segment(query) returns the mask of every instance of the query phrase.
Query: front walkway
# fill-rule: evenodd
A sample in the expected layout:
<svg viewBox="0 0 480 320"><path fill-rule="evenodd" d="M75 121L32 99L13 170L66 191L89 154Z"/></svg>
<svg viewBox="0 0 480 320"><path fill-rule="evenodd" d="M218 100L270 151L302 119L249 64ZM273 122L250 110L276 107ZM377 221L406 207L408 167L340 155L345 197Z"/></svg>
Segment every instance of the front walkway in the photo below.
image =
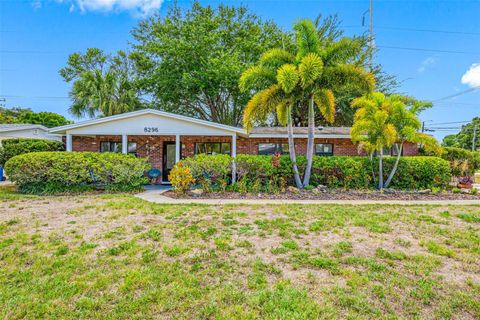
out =
<svg viewBox="0 0 480 320"><path fill-rule="evenodd" d="M147 201L162 204L204 204L213 205L236 204L249 204L253 205L274 204L330 204L353 205L378 204L403 205L480 205L480 200L413 200L409 201L403 200L297 200L287 199L283 200L279 199L175 199L162 195L165 190L148 190L135 196Z"/></svg>

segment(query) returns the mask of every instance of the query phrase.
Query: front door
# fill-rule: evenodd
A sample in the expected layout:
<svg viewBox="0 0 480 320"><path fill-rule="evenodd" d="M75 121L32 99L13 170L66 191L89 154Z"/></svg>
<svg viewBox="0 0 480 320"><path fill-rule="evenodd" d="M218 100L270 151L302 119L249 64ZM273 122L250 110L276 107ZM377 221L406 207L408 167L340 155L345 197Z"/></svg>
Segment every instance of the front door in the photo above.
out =
<svg viewBox="0 0 480 320"><path fill-rule="evenodd" d="M169 176L171 170L175 164L176 154L176 149L175 142L164 142L163 149L163 160L162 181L164 182L168 182L168 174Z"/></svg>

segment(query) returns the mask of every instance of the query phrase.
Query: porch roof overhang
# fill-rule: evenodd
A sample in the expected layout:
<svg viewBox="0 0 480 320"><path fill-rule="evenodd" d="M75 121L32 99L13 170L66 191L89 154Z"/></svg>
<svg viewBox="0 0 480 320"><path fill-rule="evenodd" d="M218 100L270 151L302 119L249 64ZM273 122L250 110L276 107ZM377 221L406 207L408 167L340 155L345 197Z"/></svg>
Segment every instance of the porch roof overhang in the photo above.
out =
<svg viewBox="0 0 480 320"><path fill-rule="evenodd" d="M57 127L50 129L49 133L62 134L95 135L115 135L119 134L138 135L175 135L179 134L184 135L234 135L247 136L246 131L242 128L235 127L171 113L152 109L143 109L140 110L107 117L91 120L83 121L78 123Z"/></svg>

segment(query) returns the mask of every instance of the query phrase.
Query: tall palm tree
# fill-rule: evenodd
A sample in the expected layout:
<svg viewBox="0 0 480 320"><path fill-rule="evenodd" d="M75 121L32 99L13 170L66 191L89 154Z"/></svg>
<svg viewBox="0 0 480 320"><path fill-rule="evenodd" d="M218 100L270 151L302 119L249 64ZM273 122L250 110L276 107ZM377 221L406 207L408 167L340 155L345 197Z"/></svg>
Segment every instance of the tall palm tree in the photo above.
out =
<svg viewBox="0 0 480 320"><path fill-rule="evenodd" d="M335 118L335 101L333 90L343 86L355 86L369 92L373 90L375 80L373 75L362 68L354 65L345 63L357 50L355 43L346 38L323 46L319 34L312 20L300 20L294 26L296 37L296 60L299 76L299 85L308 103L308 127L307 160L303 183L304 186L308 185L310 180L314 153L315 111L315 104L327 123L333 123Z"/></svg>
<svg viewBox="0 0 480 320"><path fill-rule="evenodd" d="M276 113L277 121L281 124L287 126L289 151L296 186L301 189L302 185L297 163L293 133L292 109L297 103L299 93L295 91L298 80L298 76L295 69L291 64L295 59L293 55L284 50L278 49L273 49L264 53L259 60L258 64L246 70L242 75L239 82L240 89L245 92L250 90L256 92L249 101L244 111L244 116L243 120L245 128L250 131L254 123L259 122L264 122L272 113Z"/></svg>

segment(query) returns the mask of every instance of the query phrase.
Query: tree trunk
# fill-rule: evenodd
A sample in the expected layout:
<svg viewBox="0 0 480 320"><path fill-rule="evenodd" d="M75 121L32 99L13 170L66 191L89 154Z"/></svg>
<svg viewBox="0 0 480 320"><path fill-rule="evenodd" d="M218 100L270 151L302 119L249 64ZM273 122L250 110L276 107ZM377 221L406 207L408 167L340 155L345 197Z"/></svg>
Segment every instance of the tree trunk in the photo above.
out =
<svg viewBox="0 0 480 320"><path fill-rule="evenodd" d="M369 155L370 161L371 171L373 182L374 186L376 182L376 179L374 169L373 153L372 151Z"/></svg>
<svg viewBox="0 0 480 320"><path fill-rule="evenodd" d="M396 144L395 146L397 149L397 157L394 166L387 179L387 180L384 185L384 188L387 188L391 182L395 173L396 173L401 156L402 151L403 147L403 142L402 142L399 148Z"/></svg>
<svg viewBox="0 0 480 320"><path fill-rule="evenodd" d="M315 123L314 104L313 95L312 95L309 102L308 117L308 133L307 152L306 157L307 155L307 164L304 177L303 185L305 186L309 184L310 179L313 160L314 150L314 141L315 127Z"/></svg>
<svg viewBox="0 0 480 320"><path fill-rule="evenodd" d="M296 155L294 141L293 132L291 107L290 105L287 109L287 121L288 141L290 158L292 163L292 166L294 174L294 180L297 188L301 189L303 187L301 181L297 164L296 159Z"/></svg>
<svg viewBox="0 0 480 320"><path fill-rule="evenodd" d="M383 188L383 149L382 147L379 151L379 180L378 187L381 191Z"/></svg>

